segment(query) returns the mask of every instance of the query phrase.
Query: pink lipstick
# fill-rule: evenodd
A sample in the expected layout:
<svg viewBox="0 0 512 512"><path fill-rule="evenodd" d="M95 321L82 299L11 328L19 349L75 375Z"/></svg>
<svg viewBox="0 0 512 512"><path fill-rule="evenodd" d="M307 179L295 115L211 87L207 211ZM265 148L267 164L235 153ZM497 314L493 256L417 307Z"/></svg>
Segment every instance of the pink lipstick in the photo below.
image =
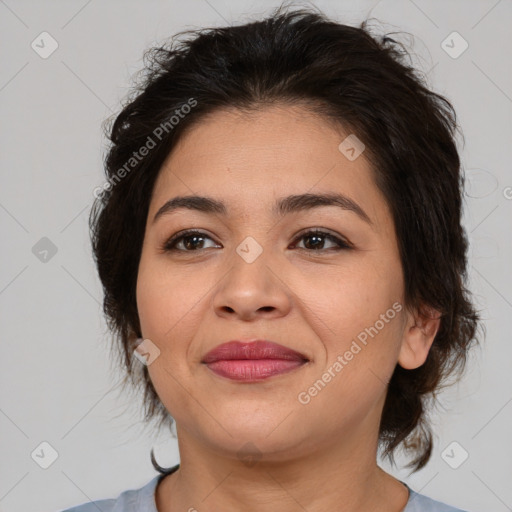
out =
<svg viewBox="0 0 512 512"><path fill-rule="evenodd" d="M219 345L205 355L202 361L214 373L233 380L249 382L262 380L280 374L286 373L300 367L309 360L303 354L276 343L265 340L257 340L250 342L232 341Z"/></svg>

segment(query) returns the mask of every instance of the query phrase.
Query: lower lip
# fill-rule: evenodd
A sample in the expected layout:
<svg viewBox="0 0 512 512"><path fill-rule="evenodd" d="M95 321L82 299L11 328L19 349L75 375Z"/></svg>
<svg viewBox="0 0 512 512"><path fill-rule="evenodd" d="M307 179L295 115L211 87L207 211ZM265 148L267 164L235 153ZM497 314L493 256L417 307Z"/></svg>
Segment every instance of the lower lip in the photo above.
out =
<svg viewBox="0 0 512 512"><path fill-rule="evenodd" d="M208 368L217 374L233 380L249 382L263 380L276 375L289 372L303 365L304 361L271 359L262 359L260 360L221 360L207 364Z"/></svg>

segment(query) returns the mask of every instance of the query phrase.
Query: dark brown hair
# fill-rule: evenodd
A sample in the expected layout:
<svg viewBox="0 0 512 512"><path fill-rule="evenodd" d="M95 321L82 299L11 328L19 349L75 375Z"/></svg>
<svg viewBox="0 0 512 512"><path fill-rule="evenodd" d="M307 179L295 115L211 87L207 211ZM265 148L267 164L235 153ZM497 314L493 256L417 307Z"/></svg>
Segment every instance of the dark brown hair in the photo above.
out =
<svg viewBox="0 0 512 512"><path fill-rule="evenodd" d="M136 281L150 198L160 167L186 129L220 108L235 108L248 111L274 103L301 104L357 136L366 145L365 156L370 160L377 184L392 211L404 275L406 308L419 308L427 315L430 307L442 312L440 328L424 365L409 371L397 365L390 380L380 425L379 439L385 455L394 463L393 452L401 445L415 457L408 466L418 470L429 461L433 445L426 404L444 384L449 374L463 375L469 348L476 339L479 318L465 286L468 244L461 222L464 183L455 138L458 129L455 112L449 100L427 88L425 81L407 60L410 56L403 44L387 36L371 36L366 19L358 28L334 22L321 13L305 9L291 10L280 7L267 19L238 26L187 31L162 46L148 50L142 78L111 127L109 138L111 142L105 161L107 183L96 196L90 218L93 252L104 291L104 311L128 380L144 388L145 421L158 417L170 426L173 420L161 403L143 364L133 362L134 339L142 337L136 303ZM150 139L156 144L143 158L133 157ZM151 452L153 464L161 472L167 471L156 464Z"/></svg>

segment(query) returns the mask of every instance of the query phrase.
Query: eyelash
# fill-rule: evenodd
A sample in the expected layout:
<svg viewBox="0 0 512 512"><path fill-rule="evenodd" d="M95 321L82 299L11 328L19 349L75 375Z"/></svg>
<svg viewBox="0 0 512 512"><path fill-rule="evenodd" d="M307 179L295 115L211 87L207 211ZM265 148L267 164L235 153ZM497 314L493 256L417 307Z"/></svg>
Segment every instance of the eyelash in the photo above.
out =
<svg viewBox="0 0 512 512"><path fill-rule="evenodd" d="M295 238L294 243L308 236L321 236L335 243L339 247L335 248L321 249L317 250L313 249L300 249L309 252L318 253L328 251L338 251L352 249L352 245L349 243L335 236L328 232L317 229L314 229L307 231L300 234ZM178 233L174 235L165 242L161 248L162 252L175 252L190 253L199 251L202 249L190 250L186 250L176 249L176 245L182 240L193 235L200 235L205 238L213 239L201 231L190 229Z"/></svg>

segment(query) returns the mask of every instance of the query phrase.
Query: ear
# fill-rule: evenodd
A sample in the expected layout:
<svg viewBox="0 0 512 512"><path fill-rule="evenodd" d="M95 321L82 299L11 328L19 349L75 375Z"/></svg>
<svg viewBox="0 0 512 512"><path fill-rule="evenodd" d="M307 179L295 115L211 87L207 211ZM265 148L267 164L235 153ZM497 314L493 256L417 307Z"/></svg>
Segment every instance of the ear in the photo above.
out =
<svg viewBox="0 0 512 512"><path fill-rule="evenodd" d="M423 365L427 358L428 354L439 328L441 319L441 313L437 310L431 307L423 307L422 311L406 312L407 318L398 359L398 364L405 369L414 369Z"/></svg>

